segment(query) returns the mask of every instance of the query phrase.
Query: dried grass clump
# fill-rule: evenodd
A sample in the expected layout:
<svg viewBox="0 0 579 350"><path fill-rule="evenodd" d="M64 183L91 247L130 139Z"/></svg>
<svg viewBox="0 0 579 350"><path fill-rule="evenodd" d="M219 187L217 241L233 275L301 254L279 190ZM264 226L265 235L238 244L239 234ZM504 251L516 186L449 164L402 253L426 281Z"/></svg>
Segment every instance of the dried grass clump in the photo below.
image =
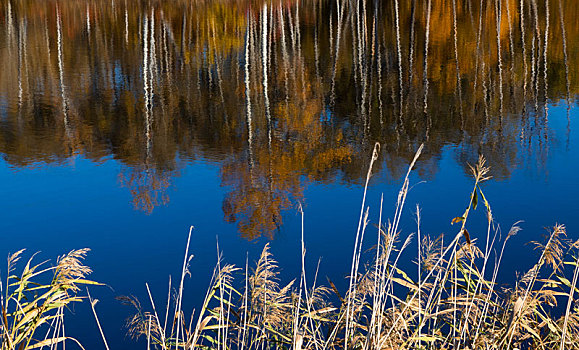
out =
<svg viewBox="0 0 579 350"><path fill-rule="evenodd" d="M83 299L77 295L82 285L93 285L98 284L85 279L91 272L90 268L81 263L90 249L74 250L58 259L56 266L48 266L47 261L34 265L33 260L34 256L27 261L20 274L16 273L17 264L23 255L24 249L8 256L7 275L5 280L0 280L0 305L1 311L0 334L1 350L21 350L47 347L54 348L68 340L80 345L76 339L66 336L64 328L64 309L74 302L78 302Z"/></svg>
<svg viewBox="0 0 579 350"><path fill-rule="evenodd" d="M152 313L142 312L139 302L132 298L125 298L139 311L128 323L130 335L145 335L149 343L164 349L223 348L248 349L282 348L305 349L465 349L579 349L579 345L574 341L579 335L579 307L576 302L577 282L579 278L579 243L567 239L564 225L557 225L550 231L545 243L533 243L541 255L536 264L509 289L499 288L496 281L507 242L521 230L516 222L501 243L489 203L480 186L491 177L483 156L471 167L474 183L465 212L452 220L452 224L461 224L454 236L432 238L420 232L420 211L417 207L417 232L403 239L398 227L409 188L409 174L421 152L420 148L411 164L399 194L394 217L383 225L381 204L374 260L364 266L360 263L364 238L367 234L369 209L365 204L367 186L379 148L376 146L369 168L355 241L348 289L341 293L330 280L328 287L317 285L317 270L311 278L307 278L305 267L305 248L302 224L302 269L298 284L295 279L283 287L280 283L279 269L267 243L254 269L239 269L231 265L222 266L220 257L207 295L198 315L186 322L182 305L182 283L172 304L173 319L161 325L151 296ZM483 203L487 220L486 238L481 245L467 229L469 216L477 208L479 201ZM399 265L400 258L414 238L418 243L416 271L403 271ZM182 278L187 274L189 261L187 245ZM243 275L243 283L234 283L235 274ZM560 312L562 304L566 306L564 313ZM572 279L565 278L572 272Z"/></svg>
<svg viewBox="0 0 579 350"><path fill-rule="evenodd" d="M146 337L147 347L166 350L189 349L349 349L579 349L579 306L577 302L579 273L579 241L568 240L565 225L555 225L549 232L544 243L532 242L539 255L538 261L509 288L499 288L497 278L508 241L520 231L519 223L514 224L502 241L481 185L491 177L483 156L471 167L474 183L464 213L450 221L458 226L455 235L432 238L421 233L420 208L416 210L417 231L403 237L399 225L409 188L409 175L421 152L421 146L410 165L398 197L393 217L384 224L382 217L382 201L379 208L379 223L372 258L367 264L361 263L364 239L368 237L369 209L365 203L367 187L379 149L377 145L370 162L353 250L348 289L341 291L328 279L328 286L318 284L318 270L311 275L306 271L304 230L302 223L301 275L283 285L279 267L267 243L252 269L247 261L245 269L223 263L220 253L202 306L192 313L183 309L184 279L189 274L191 229L188 237L179 285L174 291L170 279L165 311L159 314L147 284L150 307L147 311L135 297L120 297L121 302L135 308L136 314L127 320L128 334L133 338ZM81 285L96 284L84 278L92 271L81 263L89 249L75 250L57 260L57 266L33 265L31 258L18 276L15 272L22 250L8 257L7 279L0 282L1 307L0 340L3 350L54 348L68 340L77 341L64 335L63 311L66 306L82 299L77 295ZM469 219L479 202L483 202L487 226L485 232L472 234L468 231ZM399 263L415 239L417 243L415 271L405 271ZM97 301L88 297L107 350L107 344L94 307ZM52 273L52 279L43 277Z"/></svg>

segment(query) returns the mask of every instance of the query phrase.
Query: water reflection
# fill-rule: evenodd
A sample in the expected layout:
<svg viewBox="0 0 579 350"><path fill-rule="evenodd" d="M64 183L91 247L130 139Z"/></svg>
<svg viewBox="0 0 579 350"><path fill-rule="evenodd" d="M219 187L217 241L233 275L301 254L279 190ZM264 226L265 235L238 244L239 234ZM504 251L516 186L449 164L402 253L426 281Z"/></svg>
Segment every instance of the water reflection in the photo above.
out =
<svg viewBox="0 0 579 350"><path fill-rule="evenodd" d="M282 212L303 198L303 190L309 181L361 181L374 142L383 143L381 166L389 177L399 178L420 143L426 144L423 160L418 164L420 175L431 178L438 170L437 160L445 144L459 145L455 155L460 164L472 163L484 152L497 178L508 178L512 169L529 157L545 162L554 141L549 126L548 101L563 100L571 107L578 93L576 41L579 27L571 17L576 12L573 0L551 0L540 3L534 0L460 1L427 0L423 1L208 1L77 1L3 0L1 9L0 56L3 66L0 76L0 153L13 167L25 167L40 162L65 162L77 153L97 162L110 155L122 163L118 181L131 192L135 208L148 212L169 201L168 192L172 180L189 161L203 159L220 164L222 184L230 189L222 204L225 220L236 223L243 237L271 236L282 223Z"/></svg>

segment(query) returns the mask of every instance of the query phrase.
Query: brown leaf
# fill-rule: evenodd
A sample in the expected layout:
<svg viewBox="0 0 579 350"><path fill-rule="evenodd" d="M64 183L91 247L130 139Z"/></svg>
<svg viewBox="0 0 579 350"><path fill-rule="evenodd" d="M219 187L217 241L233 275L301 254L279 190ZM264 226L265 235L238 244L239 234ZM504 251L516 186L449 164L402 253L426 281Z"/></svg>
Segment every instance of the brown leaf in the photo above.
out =
<svg viewBox="0 0 579 350"><path fill-rule="evenodd" d="M471 244L471 241L469 233L466 229L463 229L462 232L466 240L469 245Z"/></svg>
<svg viewBox="0 0 579 350"><path fill-rule="evenodd" d="M451 222L451 224L454 224L462 221L465 219L462 217L455 217Z"/></svg>

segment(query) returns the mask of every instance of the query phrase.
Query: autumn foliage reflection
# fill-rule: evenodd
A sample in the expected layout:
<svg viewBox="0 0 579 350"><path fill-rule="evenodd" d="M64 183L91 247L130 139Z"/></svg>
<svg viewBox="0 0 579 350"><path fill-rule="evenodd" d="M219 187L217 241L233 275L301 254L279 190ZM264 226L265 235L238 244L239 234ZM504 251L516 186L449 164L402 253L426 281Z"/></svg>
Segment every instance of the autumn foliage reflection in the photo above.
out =
<svg viewBox="0 0 579 350"><path fill-rule="evenodd" d="M462 165L484 152L498 179L509 177L517 159L532 156L545 162L552 144L548 103L555 100L572 106L578 93L578 53L573 44L579 35L574 0L530 1L501 0L493 2L434 0L390 1L260 1L256 0L218 1L72 1L6 0L0 9L0 58L4 64L0 74L0 151L7 162L21 168L40 162L66 162L74 154L98 161L110 156L122 165L118 181L131 192L135 207L148 213L167 202L172 180L188 162L203 159L220 164L222 183L229 191L223 201L224 219L236 223L241 234L249 239L273 234L282 223L283 211L304 200L302 191L309 181L360 181L373 142L381 142L383 158L379 165L389 178L399 179L419 143L426 143L418 171L424 178L436 175L438 157L446 144L458 145L455 156Z"/></svg>

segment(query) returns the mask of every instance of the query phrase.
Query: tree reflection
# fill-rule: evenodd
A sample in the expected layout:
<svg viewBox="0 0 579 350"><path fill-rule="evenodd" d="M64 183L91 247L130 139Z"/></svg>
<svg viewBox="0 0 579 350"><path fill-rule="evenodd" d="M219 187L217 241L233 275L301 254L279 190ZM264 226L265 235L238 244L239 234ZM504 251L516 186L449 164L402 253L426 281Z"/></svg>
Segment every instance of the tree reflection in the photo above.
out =
<svg viewBox="0 0 579 350"><path fill-rule="evenodd" d="M373 144L382 143L382 160L377 166L390 178L399 179L420 142L426 145L417 169L422 177L435 177L444 145L458 145L454 154L459 164L472 163L483 152L498 179L507 178L521 158L531 157L545 162L554 141L549 126L548 101L564 99L570 107L578 94L577 51L566 41L579 36L573 0L529 1L501 0L490 2L437 0L384 2L380 1L193 1L152 2L89 0L81 2L27 0L6 2L0 10L0 58L4 64L0 77L0 151L8 163L21 168L37 162L64 162L76 153L97 161L111 155L122 164L119 182L131 192L135 208L149 213L169 201L168 191L172 181L189 160L208 159L220 163L222 184L229 190L223 202L224 219L236 223L243 237L272 236L282 223L283 211L302 201L304 188L309 181L362 181Z"/></svg>

